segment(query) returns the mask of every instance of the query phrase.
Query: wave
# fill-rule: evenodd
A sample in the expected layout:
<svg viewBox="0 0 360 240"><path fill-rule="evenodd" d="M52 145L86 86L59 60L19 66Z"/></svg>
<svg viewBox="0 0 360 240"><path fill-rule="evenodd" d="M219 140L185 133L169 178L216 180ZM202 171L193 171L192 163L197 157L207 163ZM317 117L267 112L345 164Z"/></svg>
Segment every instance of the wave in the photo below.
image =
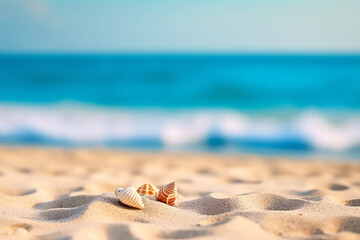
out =
<svg viewBox="0 0 360 240"><path fill-rule="evenodd" d="M360 115L356 112L344 114L328 113L310 109L299 111L293 111L275 110L271 112L244 112L227 109L187 109L179 110L105 108L76 104L59 104L48 106L9 105L2 104L0 108L0 142L8 144L36 144L78 146L126 146L160 148L206 147L207 148L226 147L238 149L252 148L302 150L320 150L342 152L360 148Z"/></svg>

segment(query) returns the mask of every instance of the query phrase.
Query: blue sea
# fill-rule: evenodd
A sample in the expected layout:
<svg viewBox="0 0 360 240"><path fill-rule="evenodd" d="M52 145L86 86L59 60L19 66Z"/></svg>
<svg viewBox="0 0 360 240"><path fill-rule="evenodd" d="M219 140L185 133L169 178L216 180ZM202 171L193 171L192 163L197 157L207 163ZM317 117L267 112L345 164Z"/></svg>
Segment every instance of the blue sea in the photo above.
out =
<svg viewBox="0 0 360 240"><path fill-rule="evenodd" d="M267 55L175 54L171 55L157 54L81 54L77 55L71 54L14 54L0 56L0 144L28 145L106 147L160 150L239 152L286 154L326 154L332 156L360 156L360 55Z"/></svg>

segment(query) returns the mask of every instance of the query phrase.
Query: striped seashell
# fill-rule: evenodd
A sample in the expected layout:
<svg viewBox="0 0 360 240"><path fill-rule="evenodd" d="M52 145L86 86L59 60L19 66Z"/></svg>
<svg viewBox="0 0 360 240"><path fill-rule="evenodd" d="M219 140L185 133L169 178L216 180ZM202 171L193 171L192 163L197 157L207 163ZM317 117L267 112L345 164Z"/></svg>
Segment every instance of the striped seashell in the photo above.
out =
<svg viewBox="0 0 360 240"><path fill-rule="evenodd" d="M169 205L174 206L175 204L177 194L177 190L176 183L174 182L171 183L166 185L161 188L160 189L158 195L157 200L165 203Z"/></svg>
<svg viewBox="0 0 360 240"><path fill-rule="evenodd" d="M159 189L155 186L150 183L145 183L137 189L137 192L142 196L146 196L156 200L156 199L158 195Z"/></svg>
<svg viewBox="0 0 360 240"><path fill-rule="evenodd" d="M144 205L142 201L141 197L138 193L135 188L131 186L124 189L123 188L119 188L115 190L115 194L121 203L135 208L142 209L144 208Z"/></svg>

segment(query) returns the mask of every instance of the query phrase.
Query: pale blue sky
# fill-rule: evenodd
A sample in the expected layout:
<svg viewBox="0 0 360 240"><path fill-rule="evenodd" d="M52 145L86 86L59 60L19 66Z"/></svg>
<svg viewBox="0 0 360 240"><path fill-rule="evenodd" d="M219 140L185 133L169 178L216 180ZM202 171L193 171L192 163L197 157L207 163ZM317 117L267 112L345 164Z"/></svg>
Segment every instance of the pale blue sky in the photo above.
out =
<svg viewBox="0 0 360 240"><path fill-rule="evenodd" d="M360 52L360 0L216 0L184 0L180 1L140 0L124 1L112 0L0 0L0 52L22 51L39 52L183 52L338 52Z"/></svg>

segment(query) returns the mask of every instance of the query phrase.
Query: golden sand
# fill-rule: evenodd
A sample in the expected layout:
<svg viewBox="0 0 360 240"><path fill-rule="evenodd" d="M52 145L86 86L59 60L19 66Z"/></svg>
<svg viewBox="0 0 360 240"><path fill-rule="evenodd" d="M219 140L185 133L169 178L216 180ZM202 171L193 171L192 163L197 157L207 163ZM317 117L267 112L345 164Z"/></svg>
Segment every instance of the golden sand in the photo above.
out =
<svg viewBox="0 0 360 240"><path fill-rule="evenodd" d="M0 239L54 239L59 240L102 239L360 239L360 164L355 162L325 162L313 160L266 158L254 156L228 156L201 154L173 154L122 152L107 150L63 150L34 148L0 147ZM173 207L146 197L141 197L145 207L142 211L121 205L114 194L114 188L132 186L137 188L148 181L159 187L176 180L178 188L177 205Z"/></svg>

